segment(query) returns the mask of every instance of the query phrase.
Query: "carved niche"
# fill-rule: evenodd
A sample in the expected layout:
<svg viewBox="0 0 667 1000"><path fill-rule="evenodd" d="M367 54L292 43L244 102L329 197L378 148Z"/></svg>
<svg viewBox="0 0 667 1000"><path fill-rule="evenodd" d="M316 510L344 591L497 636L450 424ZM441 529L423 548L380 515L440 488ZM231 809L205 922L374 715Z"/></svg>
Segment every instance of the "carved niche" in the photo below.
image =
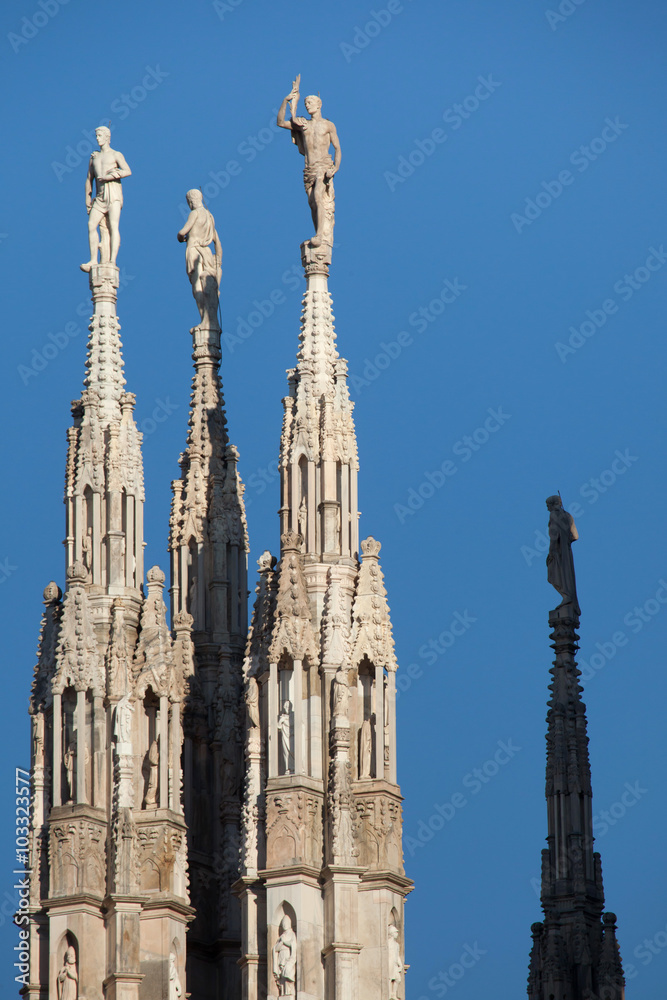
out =
<svg viewBox="0 0 667 1000"><path fill-rule="evenodd" d="M317 867L322 865L322 801L318 796L295 790L288 789L267 794L267 859L266 863L268 868L280 867L296 861Z"/></svg>

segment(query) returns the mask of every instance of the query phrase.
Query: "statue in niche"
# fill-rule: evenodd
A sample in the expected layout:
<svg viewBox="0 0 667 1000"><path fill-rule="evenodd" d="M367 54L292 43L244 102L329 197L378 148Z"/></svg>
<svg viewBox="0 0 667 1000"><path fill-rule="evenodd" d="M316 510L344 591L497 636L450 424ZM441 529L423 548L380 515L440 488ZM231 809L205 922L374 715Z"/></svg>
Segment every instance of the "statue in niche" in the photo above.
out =
<svg viewBox="0 0 667 1000"><path fill-rule="evenodd" d="M306 540L307 518L307 505L305 495L302 499L298 512L298 530L304 541Z"/></svg>
<svg viewBox="0 0 667 1000"><path fill-rule="evenodd" d="M282 773L287 775L291 774L294 766L291 748L291 704L289 700L284 700L282 711L278 718L278 731L280 743L280 750Z"/></svg>
<svg viewBox="0 0 667 1000"><path fill-rule="evenodd" d="M400 953L399 930L394 924L390 924L388 928L388 964L390 985L389 996L391 1000L395 1000L398 996L399 985L402 979L403 971L403 964Z"/></svg>
<svg viewBox="0 0 667 1000"><path fill-rule="evenodd" d="M219 331L218 313L219 291L221 276L222 250L212 214L204 207L202 192L196 189L192 189L185 195L191 211L184 225L177 235L178 242L186 242L186 270L191 283L193 295L200 313L201 328ZM210 243L214 244L215 254L210 249Z"/></svg>
<svg viewBox="0 0 667 1000"><path fill-rule="evenodd" d="M246 684L245 698L247 714L248 728L260 729L259 689L259 686L255 677L248 677Z"/></svg>
<svg viewBox="0 0 667 1000"><path fill-rule="evenodd" d="M82 553L81 560L88 574L89 579L91 577L92 569L92 527L88 527L86 534L82 537Z"/></svg>
<svg viewBox="0 0 667 1000"><path fill-rule="evenodd" d="M577 598L574 565L571 545L579 537L573 518L562 506L562 501L559 495L547 497L546 503L549 513L548 534L551 541L546 561L548 582L556 589L563 599L558 607L572 605L573 612L577 617L581 613Z"/></svg>
<svg viewBox="0 0 667 1000"><path fill-rule="evenodd" d="M90 272L91 268L98 264L98 249L100 252L99 264L110 264L115 267L120 242L119 223L123 199L121 178L131 176L131 171L123 155L110 147L111 132L108 127L101 126L95 132L100 149L91 154L85 188L87 210L89 215L88 226L90 257L89 261L80 265L83 272ZM93 181L96 186L96 198L92 200ZM97 232L98 226L100 231L99 239Z"/></svg>
<svg viewBox="0 0 667 1000"><path fill-rule="evenodd" d="M296 934L292 928L291 919L288 915L284 915L280 925L280 934L273 949L273 973L279 996L296 996L296 976L297 942Z"/></svg>
<svg viewBox="0 0 667 1000"><path fill-rule="evenodd" d="M58 1000L77 1000L78 994L78 974L75 950L73 946L69 946L65 954L63 966L58 974L57 981L57 988Z"/></svg>
<svg viewBox="0 0 667 1000"><path fill-rule="evenodd" d="M143 768L143 771L146 782L143 809L156 808L157 796L159 753L158 740L153 740L146 755Z"/></svg>
<svg viewBox="0 0 667 1000"><path fill-rule="evenodd" d="M349 697L349 688L345 669L340 665L337 670L333 682L333 717L343 718L347 719L348 715Z"/></svg>
<svg viewBox="0 0 667 1000"><path fill-rule="evenodd" d="M304 102L311 119L295 116L299 98L300 77L298 75L289 94L284 99L277 115L277 126L291 130L292 140L305 158L304 173L304 184L315 229L315 236L310 239L311 246L317 247L324 243L333 246L334 211L335 207L333 177L340 167L341 159L341 149L335 126L332 122L322 117L321 110L322 102L319 96L308 95ZM286 122L285 115L288 102L290 104L291 118ZM329 150L332 145L335 152L335 163L331 158Z"/></svg>
<svg viewBox="0 0 667 1000"><path fill-rule="evenodd" d="M65 766L67 781L67 794L64 798L66 804L71 804L74 800L74 778L76 758L76 738L74 734L64 755L63 761Z"/></svg>
<svg viewBox="0 0 667 1000"><path fill-rule="evenodd" d="M371 778L372 745L372 724L371 717L363 720L360 732L359 771L359 778Z"/></svg>
<svg viewBox="0 0 667 1000"><path fill-rule="evenodd" d="M170 952L169 959L169 990L168 994L169 1000L180 1000L183 996L183 991L180 979L176 965L176 957L174 952Z"/></svg>
<svg viewBox="0 0 667 1000"><path fill-rule="evenodd" d="M115 715L114 735L117 743L129 744L132 740L132 720L133 706L130 699L130 694L126 693L120 700L116 706Z"/></svg>

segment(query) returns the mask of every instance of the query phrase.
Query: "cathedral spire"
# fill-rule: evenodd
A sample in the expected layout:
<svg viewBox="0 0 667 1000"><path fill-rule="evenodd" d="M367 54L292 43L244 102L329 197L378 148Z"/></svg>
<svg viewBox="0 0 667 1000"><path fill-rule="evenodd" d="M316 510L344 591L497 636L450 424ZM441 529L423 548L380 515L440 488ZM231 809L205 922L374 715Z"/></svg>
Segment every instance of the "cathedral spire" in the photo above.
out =
<svg viewBox="0 0 667 1000"><path fill-rule="evenodd" d="M186 245L186 268L201 321L192 328L194 371L186 449L180 458L181 477L174 481L169 540L171 559L171 598L173 619L184 613L193 616L194 674L187 693L185 721L185 813L189 831L191 897L196 916L188 933L188 975L193 995L204 1000L215 995L231 1000L239 992L240 908L230 889L238 876L243 776L243 658L247 633L247 561L248 541L242 482L238 470L239 452L229 440L220 373L221 350L218 311L222 250L212 214L204 207L201 192L195 189L186 193L191 212L177 238ZM221 993L214 993L213 983L219 982Z"/></svg>
<svg viewBox="0 0 667 1000"><path fill-rule="evenodd" d="M528 1000L624 1000L624 981L615 932L615 915L603 912L604 896L600 855L593 850L592 793L585 708L575 655L578 647L579 610L571 546L578 537L572 516L563 510L559 495L546 500L550 513L549 527L550 547L547 560L548 578L564 599L548 616L555 659L552 666L548 715L546 785L548 824L547 847L542 853L542 904L545 920L532 926L533 941L528 982Z"/></svg>
<svg viewBox="0 0 667 1000"><path fill-rule="evenodd" d="M363 995L368 1000L403 997L404 900L412 885L403 870L400 790L396 780L395 661L388 605L378 558L380 544L371 538L358 545L357 450L345 361L337 353L328 278L333 242L334 206L333 179L342 158L335 126L321 115L321 99L311 95L304 100L311 119L297 117L298 77L278 112L278 126L290 129L296 146L305 157L304 180L316 234L300 246L306 281L296 366L289 371L280 448L280 562L266 552L259 561L260 579L246 658L246 770L241 877L236 885L243 911L242 999L255 1000L259 996L314 996L334 1000Z"/></svg>
<svg viewBox="0 0 667 1000"><path fill-rule="evenodd" d="M30 828L31 867L40 874L31 884L30 981L25 994L32 1000L59 995L62 980L78 982L79 995L139 1000L140 984L147 979L162 996L172 975L184 976L185 930L190 917L184 823L181 796L182 703L191 668L190 616L180 616L174 642L168 628L162 594L164 575L156 566L148 572L147 592L143 582L143 514L144 494L141 437L133 417L134 396L126 391L116 306L119 272L115 264L122 193L121 178L130 175L124 156L110 147L108 128L96 130L101 149L92 155L86 187L91 260L81 267L88 275L93 302L84 392L72 405L73 425L69 428L65 489L66 521L66 590L64 598L54 582L44 592L46 608L30 707L33 735L31 766L36 795Z"/></svg>

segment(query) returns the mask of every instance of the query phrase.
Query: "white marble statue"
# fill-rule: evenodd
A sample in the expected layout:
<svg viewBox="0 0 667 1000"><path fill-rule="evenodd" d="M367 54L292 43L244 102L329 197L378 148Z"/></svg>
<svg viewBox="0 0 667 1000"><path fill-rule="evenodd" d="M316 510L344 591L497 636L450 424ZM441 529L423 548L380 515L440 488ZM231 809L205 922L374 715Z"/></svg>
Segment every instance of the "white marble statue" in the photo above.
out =
<svg viewBox="0 0 667 1000"><path fill-rule="evenodd" d="M155 808L157 797L158 769L159 761L159 750L157 740L153 740L149 748L144 765L144 773L147 779L146 788L144 799L144 808Z"/></svg>
<svg viewBox="0 0 667 1000"><path fill-rule="evenodd" d="M66 751L63 758L66 771L68 788L67 795L63 800L67 803L72 803L74 800L74 777L76 758L76 745L75 738L73 738Z"/></svg>
<svg viewBox="0 0 667 1000"><path fill-rule="evenodd" d="M219 290L221 277L222 250L212 214L204 207L201 190L193 189L187 192L186 198L191 211L184 225L177 235L179 242L186 242L186 270L192 286L192 291L200 313L200 322L203 328L219 330L218 313ZM209 247L212 243L216 249L214 254Z"/></svg>
<svg viewBox="0 0 667 1000"><path fill-rule="evenodd" d="M169 990L168 994L169 1000L180 1000L183 996L183 991L180 979L176 965L176 957L174 953L170 951L169 958Z"/></svg>
<svg viewBox="0 0 667 1000"><path fill-rule="evenodd" d="M390 987L389 994L390 1000L397 1000L399 985L402 979L403 971L403 964L400 953L399 930L393 923L388 926L388 963Z"/></svg>
<svg viewBox="0 0 667 1000"><path fill-rule="evenodd" d="M285 914L280 925L280 934L273 950L273 973L279 996L296 996L296 972L297 950L297 938L292 926L290 917Z"/></svg>
<svg viewBox="0 0 667 1000"><path fill-rule="evenodd" d="M255 677L248 677L246 684L245 700L246 704L248 724L249 728L260 729L259 692L259 687Z"/></svg>
<svg viewBox="0 0 667 1000"><path fill-rule="evenodd" d="M316 232L310 243L314 248L324 243L333 246L334 206L334 196L333 177L340 167L341 159L341 149L335 126L332 122L322 117L321 110L322 103L319 96L310 95L305 98L305 107L311 118L295 117L294 113L298 104L300 76L296 78L289 94L284 99L277 115L277 126L291 130L293 141L305 159L304 174L304 185L308 199ZM288 102L291 106L291 118L286 121L285 114ZM332 145L335 152L335 162L331 158L329 151Z"/></svg>
<svg viewBox="0 0 667 1000"><path fill-rule="evenodd" d="M58 1000L77 1000L78 994L78 973L76 959L75 947L69 946L64 957L64 964L58 974L57 981L57 988Z"/></svg>
<svg viewBox="0 0 667 1000"><path fill-rule="evenodd" d="M114 733L117 743L129 744L132 740L132 720L133 706L128 692L121 698L116 707Z"/></svg>
<svg viewBox="0 0 667 1000"><path fill-rule="evenodd" d="M338 668L333 680L333 717L347 718L348 714L349 696L349 690L346 672L341 664Z"/></svg>
<svg viewBox="0 0 667 1000"><path fill-rule="evenodd" d="M123 199L121 179L131 175L131 171L123 155L110 147L111 132L107 127L101 126L95 132L100 149L92 153L85 185L87 211L89 215L88 226L90 253L89 261L81 265L81 270L88 272L98 263L98 250L101 250L99 263L115 265L120 243L119 223ZM93 181L96 186L96 198L92 199ZM100 230L99 239L97 232L98 226Z"/></svg>
<svg viewBox="0 0 667 1000"><path fill-rule="evenodd" d="M359 778L371 778L372 748L372 726L371 719L365 719L362 724L360 735L359 766Z"/></svg>
<svg viewBox="0 0 667 1000"><path fill-rule="evenodd" d="M305 495L302 499L298 512L298 530L305 542L306 537L307 519L307 505Z"/></svg>
<svg viewBox="0 0 667 1000"><path fill-rule="evenodd" d="M280 742L280 748L282 768L282 774L288 774L292 773L293 767L293 758L291 748L291 704L289 700L284 701L282 710L278 718L278 730Z"/></svg>

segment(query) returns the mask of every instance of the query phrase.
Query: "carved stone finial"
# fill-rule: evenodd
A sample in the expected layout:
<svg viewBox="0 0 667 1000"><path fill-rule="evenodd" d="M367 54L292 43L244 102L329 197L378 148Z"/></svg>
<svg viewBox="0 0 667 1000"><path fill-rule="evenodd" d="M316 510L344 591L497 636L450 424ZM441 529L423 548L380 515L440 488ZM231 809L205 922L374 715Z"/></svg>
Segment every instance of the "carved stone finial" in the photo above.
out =
<svg viewBox="0 0 667 1000"><path fill-rule="evenodd" d="M165 581L165 573L156 565L148 570L146 575L148 583L150 584L163 586Z"/></svg>
<svg viewBox="0 0 667 1000"><path fill-rule="evenodd" d="M88 579L88 572L83 562L77 560L67 568L66 576L69 584L84 584Z"/></svg>
<svg viewBox="0 0 667 1000"><path fill-rule="evenodd" d="M53 580L44 588L43 597L44 603L52 603L60 600L62 596L62 592L58 586Z"/></svg>
<svg viewBox="0 0 667 1000"><path fill-rule="evenodd" d="M303 537L298 532L288 531L281 535L281 547L284 552L291 551L300 551L303 541Z"/></svg>
<svg viewBox="0 0 667 1000"><path fill-rule="evenodd" d="M260 573L266 572L274 568L277 562L277 558L270 553L269 550L265 550L260 556L257 562L258 568Z"/></svg>
<svg viewBox="0 0 667 1000"><path fill-rule="evenodd" d="M370 536L360 542L362 554L363 557L378 557L381 547L381 543L376 540L371 536Z"/></svg>

